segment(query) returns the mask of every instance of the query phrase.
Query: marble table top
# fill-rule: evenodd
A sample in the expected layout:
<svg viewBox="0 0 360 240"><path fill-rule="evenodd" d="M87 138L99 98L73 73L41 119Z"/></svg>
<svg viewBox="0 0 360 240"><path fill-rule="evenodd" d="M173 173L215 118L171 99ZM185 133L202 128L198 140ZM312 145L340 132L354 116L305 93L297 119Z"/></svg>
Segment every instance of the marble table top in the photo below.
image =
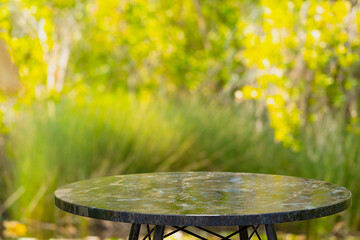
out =
<svg viewBox="0 0 360 240"><path fill-rule="evenodd" d="M349 207L351 202L351 193L346 188L322 181L287 176L243 173L217 172L173 172L171 173L158 173L122 175L91 179L72 183L62 187L55 191L55 203L58 208L71 213L87 217L123 222L160 225L195 226L232 226L266 224L296 221L317 218L341 212Z"/></svg>

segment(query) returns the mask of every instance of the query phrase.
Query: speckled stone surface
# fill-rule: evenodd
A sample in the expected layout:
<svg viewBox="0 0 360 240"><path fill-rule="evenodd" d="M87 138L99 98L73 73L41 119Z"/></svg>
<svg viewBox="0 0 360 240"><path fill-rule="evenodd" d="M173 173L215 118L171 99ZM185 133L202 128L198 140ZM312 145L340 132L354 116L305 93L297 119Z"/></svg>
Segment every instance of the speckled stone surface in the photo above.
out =
<svg viewBox="0 0 360 240"><path fill-rule="evenodd" d="M341 212L350 206L351 194L347 189L336 185L321 181L285 176L243 173L205 172L176 172L172 173L161 173L122 175L79 181L62 187L55 191L55 205L65 211L79 215L94 218L123 222L160 225L213 226L232 226L266 224L296 221L317 218Z"/></svg>

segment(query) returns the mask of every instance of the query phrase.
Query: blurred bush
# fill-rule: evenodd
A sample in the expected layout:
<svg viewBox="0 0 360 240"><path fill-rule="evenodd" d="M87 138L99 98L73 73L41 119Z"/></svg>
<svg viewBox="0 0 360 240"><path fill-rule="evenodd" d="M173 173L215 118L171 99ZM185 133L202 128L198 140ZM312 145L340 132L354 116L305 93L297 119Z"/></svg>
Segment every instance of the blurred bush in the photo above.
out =
<svg viewBox="0 0 360 240"><path fill-rule="evenodd" d="M23 187L27 189L8 211L12 218L27 221L34 219L41 222L54 222L61 226L69 223L68 214L60 213L53 205L53 191L59 186L77 180L116 174L162 171L227 171L256 172L289 175L320 179L339 184L351 189L355 200L359 196L360 190L357 186L359 179L359 156L360 142L358 136L350 132L343 139L346 152L341 152L343 148L337 145L341 136L336 122L323 122L321 127L308 128L301 138L304 144L300 152L294 152L273 141L273 132L268 123L266 116L260 121L254 110L260 108L254 102L234 103L224 103L221 99L167 98L158 97L143 101L120 91L117 95L109 94L89 98L80 105L70 99L63 99L57 103L50 102L34 104L31 108L18 109L11 122L8 146L12 149L13 181L9 189L15 190ZM352 208L344 215L331 217L313 223L317 234L329 233L337 221L346 221L346 226L356 229L358 225L359 204L354 201ZM327 128L334 128L331 132Z"/></svg>

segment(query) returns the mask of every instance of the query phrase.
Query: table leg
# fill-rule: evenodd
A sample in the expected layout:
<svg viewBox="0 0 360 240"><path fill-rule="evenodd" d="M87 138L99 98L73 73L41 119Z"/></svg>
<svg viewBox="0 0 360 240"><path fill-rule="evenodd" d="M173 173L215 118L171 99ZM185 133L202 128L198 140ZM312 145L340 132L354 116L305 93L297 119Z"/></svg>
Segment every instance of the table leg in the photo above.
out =
<svg viewBox="0 0 360 240"><path fill-rule="evenodd" d="M277 237L275 229L274 224L267 224L265 225L267 240L277 240Z"/></svg>
<svg viewBox="0 0 360 240"><path fill-rule="evenodd" d="M152 239L157 240L163 240L164 238L163 239L164 235L164 232L165 226L160 225L156 225L155 227L154 238Z"/></svg>
<svg viewBox="0 0 360 240"><path fill-rule="evenodd" d="M141 228L141 224L137 224L133 223L131 227L129 238L129 240L138 240L139 236L140 228Z"/></svg>
<svg viewBox="0 0 360 240"><path fill-rule="evenodd" d="M240 230L239 235L239 239L242 240L248 240L249 236L248 238L248 231L247 227L239 226L239 232Z"/></svg>

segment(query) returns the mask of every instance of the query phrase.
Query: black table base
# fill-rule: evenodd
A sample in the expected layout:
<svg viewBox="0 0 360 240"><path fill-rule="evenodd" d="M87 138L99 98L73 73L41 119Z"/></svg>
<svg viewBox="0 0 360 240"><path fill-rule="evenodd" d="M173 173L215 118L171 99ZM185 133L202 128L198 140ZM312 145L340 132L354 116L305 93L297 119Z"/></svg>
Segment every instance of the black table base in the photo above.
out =
<svg viewBox="0 0 360 240"><path fill-rule="evenodd" d="M180 231L184 232L202 240L207 240L207 238L201 236L196 233L192 232L188 230L188 226L181 226L183 227L175 226L170 226L175 229L165 235L165 226L157 225L151 228L149 225L146 225L147 229L147 234L141 240L161 240L172 235L173 234ZM258 232L259 225L252 225L250 226L239 226L238 230L226 236L223 236L219 234L202 227L198 227L194 226L194 227L203 231L211 234L223 240L230 240L234 236L238 235L239 240L249 240L256 236L258 240L262 240ZM277 237L274 225L272 224L266 224L265 227L266 232L267 240L277 240ZM141 226L141 224L133 224L130 231L129 240L138 240Z"/></svg>

